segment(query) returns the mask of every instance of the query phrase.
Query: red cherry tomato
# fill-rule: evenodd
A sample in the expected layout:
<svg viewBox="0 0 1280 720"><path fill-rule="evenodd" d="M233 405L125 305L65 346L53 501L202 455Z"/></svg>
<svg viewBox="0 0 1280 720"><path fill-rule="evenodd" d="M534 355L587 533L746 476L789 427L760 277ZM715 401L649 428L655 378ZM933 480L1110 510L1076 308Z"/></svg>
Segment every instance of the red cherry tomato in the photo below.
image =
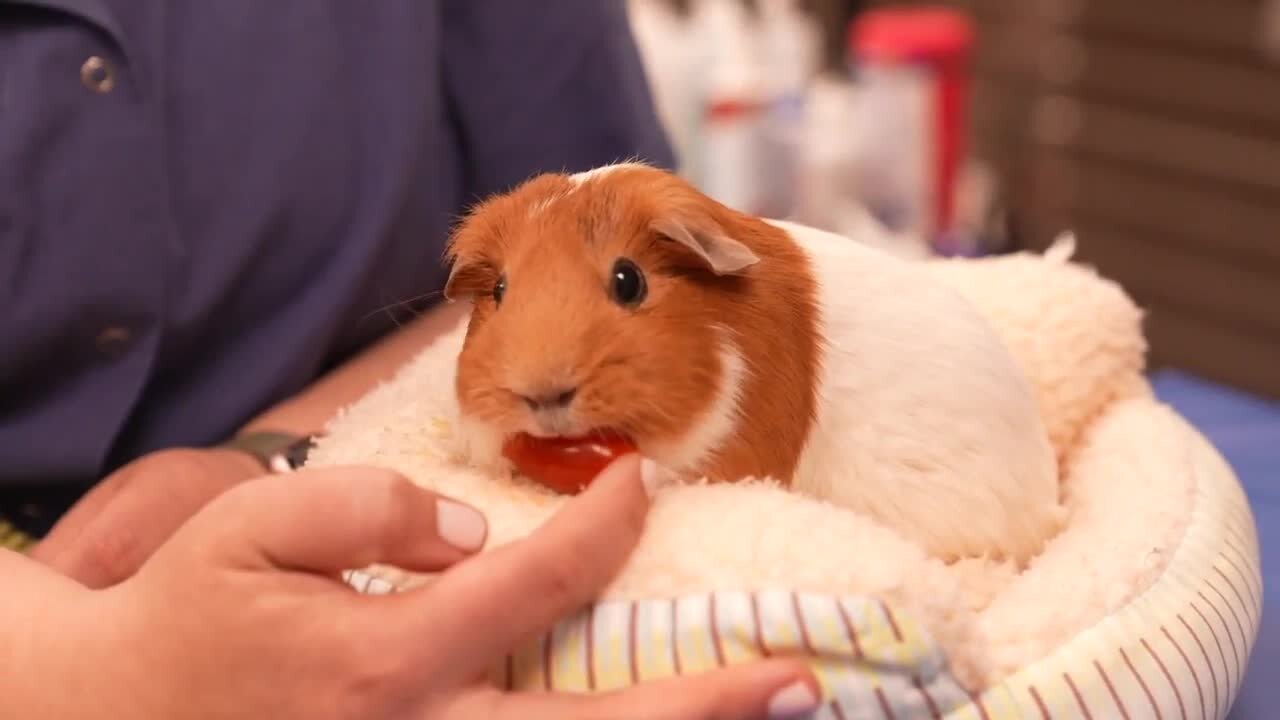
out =
<svg viewBox="0 0 1280 720"><path fill-rule="evenodd" d="M504 445L503 454L512 461L521 474L542 485L562 494L575 494L585 489L598 474L616 458L635 451L635 446L627 438L614 434L601 433L579 438L539 438L521 433L510 438Z"/></svg>

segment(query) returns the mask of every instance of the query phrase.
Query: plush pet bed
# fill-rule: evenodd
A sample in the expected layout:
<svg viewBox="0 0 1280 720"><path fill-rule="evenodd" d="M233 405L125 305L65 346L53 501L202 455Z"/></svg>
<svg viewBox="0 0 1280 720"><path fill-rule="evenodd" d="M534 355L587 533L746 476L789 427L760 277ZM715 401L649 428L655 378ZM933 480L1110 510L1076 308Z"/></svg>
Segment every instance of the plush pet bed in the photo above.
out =
<svg viewBox="0 0 1280 720"><path fill-rule="evenodd" d="M1261 589L1256 532L1247 502L1231 470L1199 432L1154 398L1145 379L1141 313L1118 286L1069 260L1070 246L1059 246L1046 255L924 261L990 319L1033 382L1061 464L1069 524L1026 569L977 558L947 566L865 516L787 492L765 478L731 485L688 484L666 487L656 497L645 536L624 570L596 603L493 668L493 681L514 687L596 691L774 654L799 653L811 658L828 700L820 718L1222 718L1238 691L1259 624ZM484 476L448 461L450 435L457 412L452 393L453 364L463 338L461 326L334 420L309 461L313 465L361 463L395 468L420 484L471 502L491 518L490 549L531 532L565 500L519 478ZM389 592L426 580L388 567L350 572L348 581L365 592Z"/></svg>

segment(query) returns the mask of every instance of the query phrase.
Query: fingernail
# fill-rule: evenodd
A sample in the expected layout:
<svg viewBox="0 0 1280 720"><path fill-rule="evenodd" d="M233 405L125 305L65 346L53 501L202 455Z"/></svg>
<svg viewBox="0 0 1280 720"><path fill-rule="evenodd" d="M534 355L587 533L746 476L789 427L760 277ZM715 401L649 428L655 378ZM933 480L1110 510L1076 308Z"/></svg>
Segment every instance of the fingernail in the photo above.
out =
<svg viewBox="0 0 1280 720"><path fill-rule="evenodd" d="M648 496L651 498L655 495L661 483L661 468L653 461L647 458L642 458L640 465L640 478Z"/></svg>
<svg viewBox="0 0 1280 720"><path fill-rule="evenodd" d="M487 523L483 515L473 508L453 501L441 498L437 500L437 531L440 538L449 544L463 551L470 552L480 549L484 542L487 534Z"/></svg>
<svg viewBox="0 0 1280 720"><path fill-rule="evenodd" d="M796 681L775 693L770 700L767 711L769 718L778 720L804 717L816 711L820 703L809 684L803 681Z"/></svg>

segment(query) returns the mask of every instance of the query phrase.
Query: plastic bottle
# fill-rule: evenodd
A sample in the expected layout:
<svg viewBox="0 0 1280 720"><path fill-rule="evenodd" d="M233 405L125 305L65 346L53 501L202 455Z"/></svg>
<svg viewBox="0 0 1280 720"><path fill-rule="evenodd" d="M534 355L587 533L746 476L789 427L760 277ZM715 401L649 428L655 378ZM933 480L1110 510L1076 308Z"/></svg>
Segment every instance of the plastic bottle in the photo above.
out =
<svg viewBox="0 0 1280 720"><path fill-rule="evenodd" d="M857 182L864 204L894 230L926 239L937 251L950 255L959 251L954 232L956 188L966 151L969 58L974 32L967 15L942 7L885 8L861 14L851 26L849 41L857 87L858 133Z"/></svg>
<svg viewBox="0 0 1280 720"><path fill-rule="evenodd" d="M699 59L693 20L688 10L682 12L665 0L629 0L628 9L633 33L643 61L659 117L673 146L680 173L696 176L699 141L703 119L702 89L697 70Z"/></svg>
<svg viewBox="0 0 1280 720"><path fill-rule="evenodd" d="M761 182L757 212L765 216L783 218L792 215L797 209L806 114L806 100L820 61L820 31L812 17L801 11L796 0L761 0L757 25L758 69L762 76L766 105L761 122L758 148Z"/></svg>
<svg viewBox="0 0 1280 720"><path fill-rule="evenodd" d="M763 194L761 179L765 170L759 152L764 113L767 103L767 87L760 69L755 20L741 0L700 0L693 8L693 32L700 41L701 60L694 64L695 74L702 82L703 117L691 179L708 195L737 210L756 214L761 207Z"/></svg>

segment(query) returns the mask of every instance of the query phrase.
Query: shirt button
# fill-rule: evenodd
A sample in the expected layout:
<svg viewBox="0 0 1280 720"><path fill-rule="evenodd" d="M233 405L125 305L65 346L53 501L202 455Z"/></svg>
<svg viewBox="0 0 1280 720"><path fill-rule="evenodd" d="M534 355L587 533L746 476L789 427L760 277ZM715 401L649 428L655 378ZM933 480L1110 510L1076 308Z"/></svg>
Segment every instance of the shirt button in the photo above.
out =
<svg viewBox="0 0 1280 720"><path fill-rule="evenodd" d="M103 329L98 334L96 342L99 352L110 358L116 358L122 355L132 338L132 333L126 328L119 326L111 326Z"/></svg>
<svg viewBox="0 0 1280 720"><path fill-rule="evenodd" d="M85 86L96 93L103 94L111 92L115 85L115 73L110 63L105 59L99 56L91 56L83 64L81 70L81 80Z"/></svg>

